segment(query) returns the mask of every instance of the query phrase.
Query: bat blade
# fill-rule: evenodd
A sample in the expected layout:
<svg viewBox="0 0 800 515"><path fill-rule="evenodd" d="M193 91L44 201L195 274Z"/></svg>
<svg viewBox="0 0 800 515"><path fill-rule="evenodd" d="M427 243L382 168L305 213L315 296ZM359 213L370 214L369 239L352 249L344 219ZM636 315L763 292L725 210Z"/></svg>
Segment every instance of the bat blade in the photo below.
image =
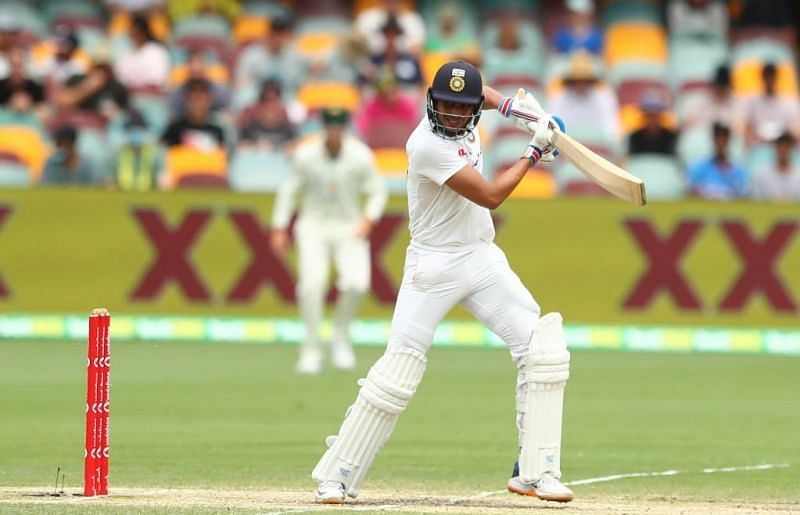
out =
<svg viewBox="0 0 800 515"><path fill-rule="evenodd" d="M555 132L553 139L554 144L562 156L566 157L576 168L593 181L611 193L622 199L638 205L646 205L646 193L645 186L642 180L597 154L567 134L559 132Z"/></svg>

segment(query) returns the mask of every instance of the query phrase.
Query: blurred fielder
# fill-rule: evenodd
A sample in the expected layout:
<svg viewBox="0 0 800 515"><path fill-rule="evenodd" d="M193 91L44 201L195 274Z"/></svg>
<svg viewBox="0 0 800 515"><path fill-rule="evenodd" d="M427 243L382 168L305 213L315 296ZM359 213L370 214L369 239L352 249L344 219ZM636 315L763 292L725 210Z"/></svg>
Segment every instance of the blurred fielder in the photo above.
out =
<svg viewBox="0 0 800 515"><path fill-rule="evenodd" d="M407 142L408 165L407 190L411 242L407 250L404 273L393 317L387 349L362 381L356 401L347 411L338 435L327 439L328 448L311 475L319 483L315 499L322 503L343 503L346 496L356 497L367 470L391 433L401 412L405 409L422 378L426 365L426 356L438 324L455 305L460 304L503 339L518 367L516 406L520 453L507 487L511 492L564 503L573 499L573 494L560 480L560 449L563 393L569 373L569 357L558 312L540 317L539 305L511 269L502 250L492 242L495 236L490 210L499 207L538 159L553 160L553 132L564 129L559 120L545 113L535 99L521 90L516 98L505 98L493 88L483 87L479 71L464 61L449 62L438 69L427 96L427 113ZM517 162L490 182L482 175L483 159L476 125L484 109L498 109L504 116L517 116L517 125L535 134Z"/></svg>
<svg viewBox="0 0 800 515"><path fill-rule="evenodd" d="M320 326L323 318L325 298L328 288L328 275L331 258L336 269L338 296L333 323L333 335L330 348L332 362L335 368L351 369L356 365L348 330L363 296L370 286L370 252L368 238L374 223L381 217L387 198L387 189L375 166L372 152L365 144L346 132L349 116L348 111L329 107L322 112L324 135L297 148L290 176L279 188L273 214L271 244L277 255L285 256L289 245L288 227L298 193L303 191L303 201L294 231L299 253L297 293L299 307L306 330L306 339L301 348L297 368L298 373L317 374L322 370L323 352L320 337ZM361 194L366 194L367 199L362 211Z"/></svg>

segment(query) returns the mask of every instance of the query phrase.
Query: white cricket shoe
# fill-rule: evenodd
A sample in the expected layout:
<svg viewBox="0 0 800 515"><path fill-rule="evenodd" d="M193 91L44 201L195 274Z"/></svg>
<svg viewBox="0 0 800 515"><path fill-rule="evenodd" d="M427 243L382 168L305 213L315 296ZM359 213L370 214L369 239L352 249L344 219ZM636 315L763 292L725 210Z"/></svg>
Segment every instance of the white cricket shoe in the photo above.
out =
<svg viewBox="0 0 800 515"><path fill-rule="evenodd" d="M331 344L331 358L334 367L341 370L351 370L355 368L356 364L356 360L354 352L350 343L345 341L338 341L334 340Z"/></svg>
<svg viewBox="0 0 800 515"><path fill-rule="evenodd" d="M572 500L574 496L573 492L558 479L549 473L545 473L539 480L534 483L525 483L517 476L510 478L507 484L507 489L511 492L521 495L537 497L543 500L561 502L568 502Z"/></svg>
<svg viewBox="0 0 800 515"><path fill-rule="evenodd" d="M344 486L342 483L335 481L322 481L319 485L316 492L316 502L323 504L344 504L346 495Z"/></svg>
<svg viewBox="0 0 800 515"><path fill-rule="evenodd" d="M298 374L315 375L319 374L322 370L323 355L321 349L314 347L303 347L300 352L300 356L296 366L296 370Z"/></svg>

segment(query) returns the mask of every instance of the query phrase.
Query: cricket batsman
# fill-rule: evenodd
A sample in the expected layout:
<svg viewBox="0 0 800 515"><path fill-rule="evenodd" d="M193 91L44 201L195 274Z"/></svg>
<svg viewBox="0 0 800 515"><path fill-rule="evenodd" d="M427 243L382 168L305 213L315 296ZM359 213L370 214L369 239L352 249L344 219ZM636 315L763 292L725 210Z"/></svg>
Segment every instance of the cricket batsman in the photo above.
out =
<svg viewBox="0 0 800 515"><path fill-rule="evenodd" d="M407 197L411 240L407 249L403 275L385 353L370 369L336 436L327 438L328 448L311 474L318 483L316 502L342 504L347 496L356 497L370 465L393 431L399 416L412 398L422 378L436 327L455 305L463 306L505 342L518 368L516 383L516 418L519 441L517 460L506 488L512 492L549 501L569 502L574 493L561 482L560 454L563 394L569 374L569 358L559 313L549 313L540 318L540 307L511 268L502 250L493 242L495 234L490 211L502 204L537 161L554 159L553 134L564 129L560 120L547 114L533 97L521 90L515 98L505 98L496 90L482 85L481 73L468 62L454 61L440 66L427 93L427 113L407 141ZM490 181L483 176L484 161L476 125L484 110L498 110L534 135L516 163Z"/></svg>
<svg viewBox="0 0 800 515"><path fill-rule="evenodd" d="M320 335L331 260L336 268L338 296L333 323L333 334L330 346L330 357L334 367L347 370L354 368L356 362L349 335L349 330L361 300L371 283L369 236L374 224L382 215L387 199L387 188L376 168L371 150L346 130L349 120L349 111L337 108L327 108L322 111L323 135L297 148L289 176L278 190L272 218L271 247L278 256L285 256L290 240L288 230L296 199L301 194L303 198L293 235L298 247L298 281L296 289L300 313L306 330L306 340L301 346L296 371L302 374L317 374L321 372L324 358ZM366 195L366 201L362 208L362 195Z"/></svg>

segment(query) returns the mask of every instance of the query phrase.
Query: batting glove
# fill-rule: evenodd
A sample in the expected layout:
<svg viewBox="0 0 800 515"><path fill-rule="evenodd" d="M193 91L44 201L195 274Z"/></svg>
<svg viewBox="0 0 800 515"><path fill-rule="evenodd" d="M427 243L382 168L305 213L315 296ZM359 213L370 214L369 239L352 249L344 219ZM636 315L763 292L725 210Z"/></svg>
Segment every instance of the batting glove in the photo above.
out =
<svg viewBox="0 0 800 515"><path fill-rule="evenodd" d="M541 118L536 124L534 135L527 147L522 157L531 160L533 166L544 156L545 152L549 152L552 147L552 141L554 129L550 128L547 119Z"/></svg>

